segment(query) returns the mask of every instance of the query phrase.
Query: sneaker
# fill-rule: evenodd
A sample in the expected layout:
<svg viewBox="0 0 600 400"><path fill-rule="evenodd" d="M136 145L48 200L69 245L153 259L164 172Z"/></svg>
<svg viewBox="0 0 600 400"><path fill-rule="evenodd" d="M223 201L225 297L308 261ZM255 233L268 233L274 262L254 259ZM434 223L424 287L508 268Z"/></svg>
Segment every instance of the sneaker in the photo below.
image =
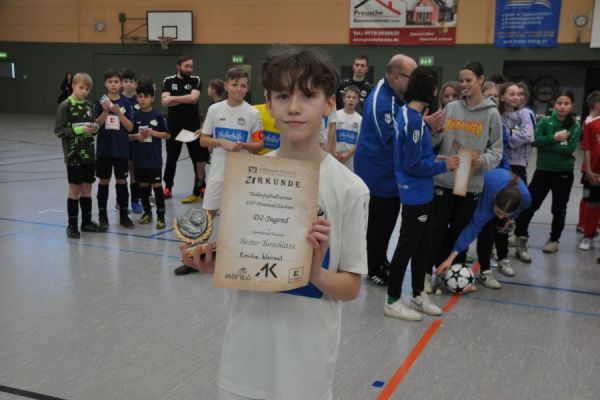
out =
<svg viewBox="0 0 600 400"><path fill-rule="evenodd" d="M149 224L152 220L152 216L149 214L143 214L141 218L139 219L139 223L142 224Z"/></svg>
<svg viewBox="0 0 600 400"><path fill-rule="evenodd" d="M100 217L99 222L98 232L107 232L109 228L109 222L107 218L101 218Z"/></svg>
<svg viewBox="0 0 600 400"><path fill-rule="evenodd" d="M389 317L396 318L409 321L421 321L423 317L420 313L412 309L404 303L401 299L391 304L388 304L386 299L384 307L384 315Z"/></svg>
<svg viewBox="0 0 600 400"><path fill-rule="evenodd" d="M528 248L528 237L524 236L518 236L517 239L516 257L521 261L527 263L531 263L532 259L527 250Z"/></svg>
<svg viewBox="0 0 600 400"><path fill-rule="evenodd" d="M498 268L499 266L499 264L497 254L493 254L490 259L490 266L494 268Z"/></svg>
<svg viewBox="0 0 600 400"><path fill-rule="evenodd" d="M577 224L576 227L576 232L579 233L583 234L584 233L584 229L583 225Z"/></svg>
<svg viewBox="0 0 600 400"><path fill-rule="evenodd" d="M369 274L369 278L372 283L379 286L383 286L387 285L389 279L389 275L385 272L384 266L380 266L378 270L375 274Z"/></svg>
<svg viewBox="0 0 600 400"><path fill-rule="evenodd" d="M89 221L89 222L81 224L80 228L82 232L99 232L99 225L93 221Z"/></svg>
<svg viewBox="0 0 600 400"><path fill-rule="evenodd" d="M425 277L424 287L424 291L426 294L430 294L433 292L432 283L432 278L431 274L426 274Z"/></svg>
<svg viewBox="0 0 600 400"><path fill-rule="evenodd" d="M511 266L510 261L507 257L501 260L501 261L498 268L499 272L508 277L512 277L515 276L515 272Z"/></svg>
<svg viewBox="0 0 600 400"><path fill-rule="evenodd" d="M165 219L158 219L156 224L156 228L159 229L164 229L166 228L166 224L164 220Z"/></svg>
<svg viewBox="0 0 600 400"><path fill-rule="evenodd" d="M133 229L135 226L133 222L129 217L125 217L120 219L120 225L128 229Z"/></svg>
<svg viewBox="0 0 600 400"><path fill-rule="evenodd" d="M78 229L77 225L73 224L69 225L68 225L66 229L67 236L72 239L79 239L80 237L80 233Z"/></svg>
<svg viewBox="0 0 600 400"><path fill-rule="evenodd" d="M199 271L191 267L185 265L181 265L174 270L174 274L178 276L185 275L192 273L198 272Z"/></svg>
<svg viewBox="0 0 600 400"><path fill-rule="evenodd" d="M512 234L508 236L508 246L511 247L516 247L517 245L517 239L516 235Z"/></svg>
<svg viewBox="0 0 600 400"><path fill-rule="evenodd" d="M411 299L410 307L415 310L433 316L438 316L442 315L442 309L431 301L430 297L425 293L420 293L422 294Z"/></svg>
<svg viewBox="0 0 600 400"><path fill-rule="evenodd" d="M579 248L580 250L589 251L591 247L592 243L592 239L584 236L581 240L579 246Z"/></svg>
<svg viewBox="0 0 600 400"><path fill-rule="evenodd" d="M132 213L139 214L143 213L143 208L139 201L134 201L136 202L131 202Z"/></svg>
<svg viewBox="0 0 600 400"><path fill-rule="evenodd" d="M500 289L501 287L500 283L497 280L494 276L491 270L487 270L480 273L479 279L483 285L489 288L494 289Z"/></svg>
<svg viewBox="0 0 600 400"><path fill-rule="evenodd" d="M558 246L559 242L557 241L548 240L542 249L544 253L554 253L558 251Z"/></svg>
<svg viewBox="0 0 600 400"><path fill-rule="evenodd" d="M165 187L163 191L163 192L165 199L168 199L172 198L172 192L170 188Z"/></svg>
<svg viewBox="0 0 600 400"><path fill-rule="evenodd" d="M194 203L199 201L200 199L200 197L193 194L191 194L181 199L181 203L185 204L190 203Z"/></svg>

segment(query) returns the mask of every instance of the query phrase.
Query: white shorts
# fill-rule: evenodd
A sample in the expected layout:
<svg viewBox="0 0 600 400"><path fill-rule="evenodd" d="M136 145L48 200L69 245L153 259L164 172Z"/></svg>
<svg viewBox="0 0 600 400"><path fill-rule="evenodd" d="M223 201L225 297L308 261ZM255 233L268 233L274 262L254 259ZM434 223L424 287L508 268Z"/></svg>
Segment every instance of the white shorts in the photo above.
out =
<svg viewBox="0 0 600 400"><path fill-rule="evenodd" d="M216 210L220 209L223 187L223 181L216 181L208 179L206 182L206 187L202 204L202 208L206 210Z"/></svg>

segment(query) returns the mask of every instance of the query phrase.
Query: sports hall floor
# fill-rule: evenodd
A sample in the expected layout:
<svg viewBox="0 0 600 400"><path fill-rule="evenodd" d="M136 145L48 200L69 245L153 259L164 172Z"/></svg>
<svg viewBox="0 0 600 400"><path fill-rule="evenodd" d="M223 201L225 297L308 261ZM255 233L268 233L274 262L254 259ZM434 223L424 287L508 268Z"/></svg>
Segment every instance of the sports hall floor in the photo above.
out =
<svg viewBox="0 0 600 400"><path fill-rule="evenodd" d="M153 224L127 230L119 226L116 211L109 215L111 229L105 234L83 234L80 240L66 239L66 174L59 140L53 134L54 117L0 114L0 399L92 399L147 400L212 399L227 306L227 291L211 288L211 276L173 276L173 269L180 264L176 240L170 230L157 231ZM577 182L572 192L566 226L557 255L547 255L540 252L549 232L549 204L536 214L531 230L532 265L513 262L517 275L510 279L497 274L503 286L498 292L479 285L479 291L463 296L436 295L436 301L448 310L441 318L426 317L418 324L383 317L385 289L365 283L358 299L344 305L341 349L334 387L335 399L587 399L600 399L600 265L595 263L600 251L581 252L577 247L580 235L574 232L582 186ZM193 178L188 158L179 162L173 200L166 201L168 220L187 209L178 199L188 194ZM108 204L114 204L114 188Z"/></svg>

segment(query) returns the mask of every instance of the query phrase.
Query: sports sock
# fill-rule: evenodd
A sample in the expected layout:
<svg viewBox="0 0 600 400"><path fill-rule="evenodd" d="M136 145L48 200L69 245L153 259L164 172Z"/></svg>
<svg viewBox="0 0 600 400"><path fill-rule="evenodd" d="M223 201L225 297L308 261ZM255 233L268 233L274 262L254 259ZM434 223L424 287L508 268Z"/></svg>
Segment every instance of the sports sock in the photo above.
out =
<svg viewBox="0 0 600 400"><path fill-rule="evenodd" d="M151 187L149 186L145 186L147 187L140 187L139 189L140 191L142 204L144 211L145 214L151 215L152 209L151 211L150 197L151 191Z"/></svg>
<svg viewBox="0 0 600 400"><path fill-rule="evenodd" d="M390 305L398 301L400 299L398 298L392 297L388 295L387 302L388 305Z"/></svg>
<svg viewBox="0 0 600 400"><path fill-rule="evenodd" d="M97 196L99 216L102 219L107 219L107 204L109 192L109 186L107 185L99 184L98 187Z"/></svg>
<svg viewBox="0 0 600 400"><path fill-rule="evenodd" d="M78 220L78 201L75 199L68 198L67 200L68 220L68 224L77 226Z"/></svg>
<svg viewBox="0 0 600 400"><path fill-rule="evenodd" d="M130 188L131 197L131 201L132 203L137 202L140 200L141 194L141 189L138 183L136 182L130 182L129 186Z"/></svg>
<svg viewBox="0 0 600 400"><path fill-rule="evenodd" d="M165 211L165 199L162 186L158 186L160 187L154 187L153 189L155 197L156 207L157 217L160 218L164 219Z"/></svg>
<svg viewBox="0 0 600 400"><path fill-rule="evenodd" d="M92 216L92 201L91 197L80 197L79 200L79 204L81 209L82 217L82 223L85 224L91 222Z"/></svg>
<svg viewBox="0 0 600 400"><path fill-rule="evenodd" d="M117 202L120 207L120 218L124 219L128 218L128 214L129 194L127 188L127 183L120 184L116 183L115 186L117 197Z"/></svg>

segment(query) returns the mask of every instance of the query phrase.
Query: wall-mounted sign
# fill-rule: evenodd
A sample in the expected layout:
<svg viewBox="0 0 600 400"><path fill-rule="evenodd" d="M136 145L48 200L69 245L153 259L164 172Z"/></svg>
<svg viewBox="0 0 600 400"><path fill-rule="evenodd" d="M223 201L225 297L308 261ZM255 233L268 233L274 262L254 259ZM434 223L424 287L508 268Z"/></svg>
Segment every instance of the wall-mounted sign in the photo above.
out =
<svg viewBox="0 0 600 400"><path fill-rule="evenodd" d="M8 57L8 53L3 51L0 51L0 59L7 59Z"/></svg>
<svg viewBox="0 0 600 400"><path fill-rule="evenodd" d="M434 66L434 56L420 56L419 59L419 65L422 66L427 66L429 67Z"/></svg>
<svg viewBox="0 0 600 400"><path fill-rule="evenodd" d="M243 64L245 60L245 57L242 55L232 55L231 60L232 64Z"/></svg>
<svg viewBox="0 0 600 400"><path fill-rule="evenodd" d="M495 40L493 44L497 47L556 47L557 39L561 6L561 0L496 0Z"/></svg>

